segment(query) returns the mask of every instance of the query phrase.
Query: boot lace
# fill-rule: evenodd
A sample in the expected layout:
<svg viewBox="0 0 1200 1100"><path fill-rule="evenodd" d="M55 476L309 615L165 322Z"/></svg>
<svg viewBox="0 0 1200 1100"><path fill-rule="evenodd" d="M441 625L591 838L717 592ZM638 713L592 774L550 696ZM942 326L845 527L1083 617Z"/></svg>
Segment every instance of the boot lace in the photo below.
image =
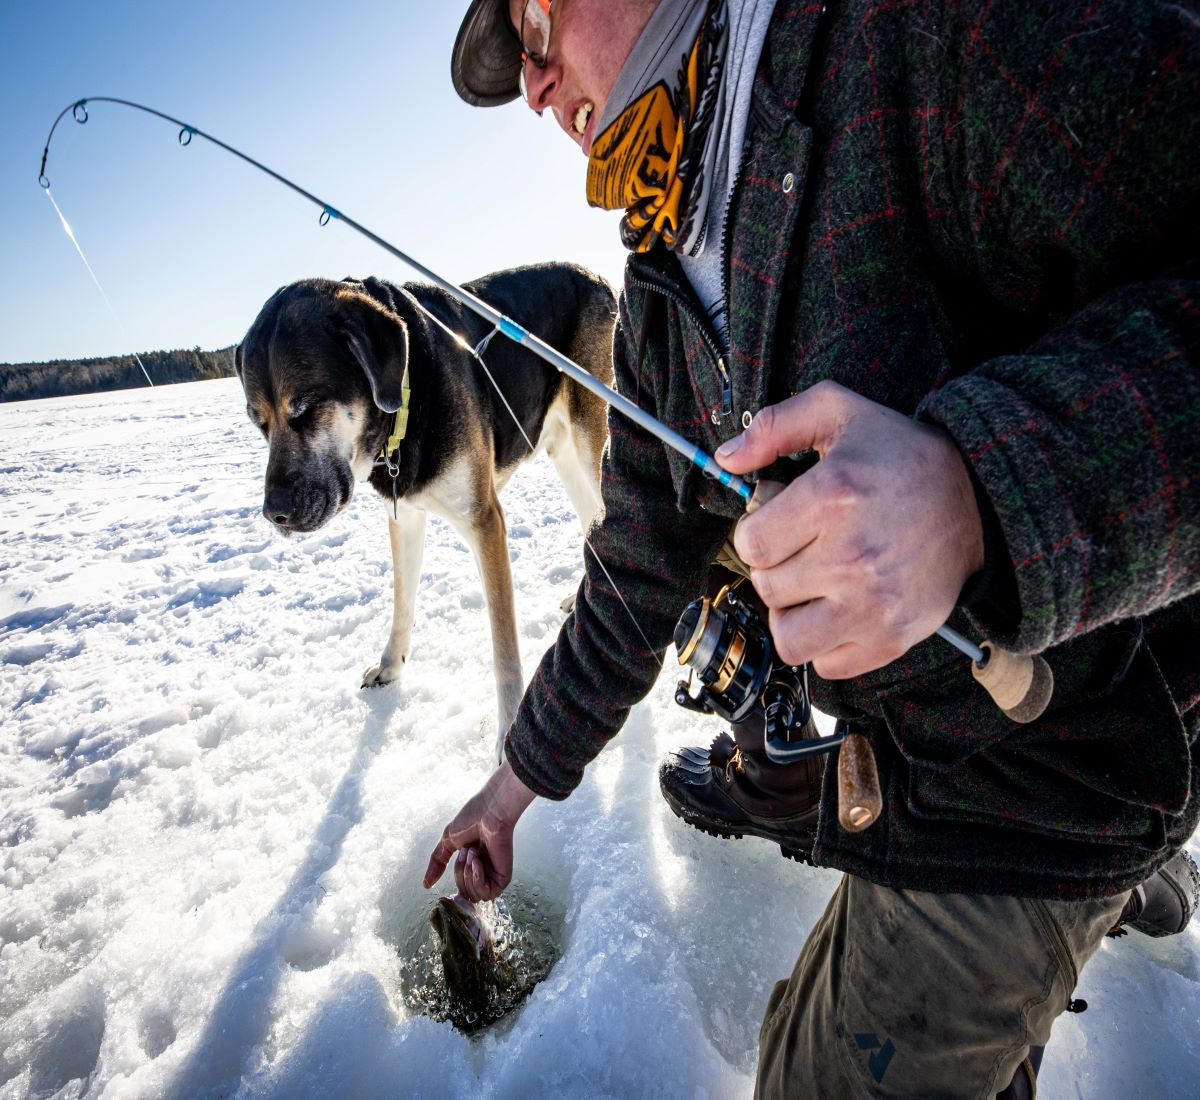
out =
<svg viewBox="0 0 1200 1100"><path fill-rule="evenodd" d="M724 778L726 783L732 782L734 773L742 773L745 769L742 751L739 745L735 745L732 754L726 763L724 769Z"/></svg>

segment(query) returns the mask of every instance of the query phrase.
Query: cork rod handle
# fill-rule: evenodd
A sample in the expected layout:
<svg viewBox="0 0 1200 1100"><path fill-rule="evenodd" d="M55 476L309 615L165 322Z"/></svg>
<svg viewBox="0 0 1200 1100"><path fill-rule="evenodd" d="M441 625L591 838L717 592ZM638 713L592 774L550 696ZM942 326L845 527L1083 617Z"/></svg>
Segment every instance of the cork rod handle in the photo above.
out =
<svg viewBox="0 0 1200 1100"><path fill-rule="evenodd" d="M861 832L874 823L882 813L882 799L875 757L869 743L861 734L849 733L841 745L838 760L838 816L841 827L850 832Z"/></svg>
<svg viewBox="0 0 1200 1100"><path fill-rule="evenodd" d="M981 647L986 657L984 663L972 663L972 672L975 678L988 692L1005 715L1015 722L1026 723L1033 721L1044 712L1053 693L1053 673L1043 657L1013 654L989 641L982 641Z"/></svg>

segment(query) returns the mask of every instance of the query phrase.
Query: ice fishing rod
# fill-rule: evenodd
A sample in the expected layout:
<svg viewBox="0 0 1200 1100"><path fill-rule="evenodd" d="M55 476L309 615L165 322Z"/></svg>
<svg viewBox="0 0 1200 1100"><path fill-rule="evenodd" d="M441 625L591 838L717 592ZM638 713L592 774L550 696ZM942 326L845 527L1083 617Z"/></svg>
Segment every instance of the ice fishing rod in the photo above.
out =
<svg viewBox="0 0 1200 1100"><path fill-rule="evenodd" d="M465 289L449 281L325 201L274 170L210 134L179 119L142 104L116 97L97 96L83 98L63 108L51 127L41 159L38 183L48 192L50 184L46 169L50 145L57 126L68 113L81 125L88 121L87 103L104 102L132 108L178 126L178 143L186 147L197 135L261 171L320 208L320 226L336 218L413 269L493 326L493 333L498 330L580 384L699 468L705 475L738 493L748 505L756 495L751 484L721 468L708 453L590 374L528 330ZM935 632L972 660L972 672L1007 716L1018 722L1029 722L1039 716L1048 704L1053 686L1052 672L1043 658L1012 654L987 641L978 646L945 624ZM756 503L763 504L765 483L760 483Z"/></svg>
<svg viewBox="0 0 1200 1100"><path fill-rule="evenodd" d="M205 131L150 107L120 98L97 96L78 100L62 109L51 128L43 154L39 176L40 186L49 191L46 165L51 141L57 126L69 111L78 124L88 122L87 104L98 102L112 103L144 112L180 127L178 138L180 145L189 145L194 137L201 137L263 172L321 209L320 224L324 227L332 218L340 221L418 272L429 281L473 311L505 336L529 350L596 395L698 467L709 477L734 490L748 502L754 490L744 480L722 469L710 455L584 370L573 361L513 320L463 288L449 281L338 209L267 166Z"/></svg>

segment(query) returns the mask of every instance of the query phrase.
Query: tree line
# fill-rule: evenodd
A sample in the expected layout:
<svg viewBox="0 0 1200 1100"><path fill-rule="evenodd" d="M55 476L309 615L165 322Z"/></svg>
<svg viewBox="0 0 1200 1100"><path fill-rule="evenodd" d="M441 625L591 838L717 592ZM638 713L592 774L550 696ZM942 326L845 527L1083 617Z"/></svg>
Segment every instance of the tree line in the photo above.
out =
<svg viewBox="0 0 1200 1100"><path fill-rule="evenodd" d="M14 364L0 363L0 401L17 401L48 397L82 394L147 386L146 378L133 354L111 357ZM177 383L233 376L233 346L213 351L205 351L197 348L146 352L139 356L154 385Z"/></svg>

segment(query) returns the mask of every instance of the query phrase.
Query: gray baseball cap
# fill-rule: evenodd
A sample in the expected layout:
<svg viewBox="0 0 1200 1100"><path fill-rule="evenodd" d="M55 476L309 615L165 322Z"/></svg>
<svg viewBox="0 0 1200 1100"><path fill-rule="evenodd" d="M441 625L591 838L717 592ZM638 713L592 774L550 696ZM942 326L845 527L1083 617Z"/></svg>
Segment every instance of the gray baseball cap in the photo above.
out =
<svg viewBox="0 0 1200 1100"><path fill-rule="evenodd" d="M506 0L473 0L463 20L453 49L451 71L453 84L460 97L470 105L482 107L503 105L516 99L520 95L519 80L522 62L522 45L510 22Z"/></svg>

